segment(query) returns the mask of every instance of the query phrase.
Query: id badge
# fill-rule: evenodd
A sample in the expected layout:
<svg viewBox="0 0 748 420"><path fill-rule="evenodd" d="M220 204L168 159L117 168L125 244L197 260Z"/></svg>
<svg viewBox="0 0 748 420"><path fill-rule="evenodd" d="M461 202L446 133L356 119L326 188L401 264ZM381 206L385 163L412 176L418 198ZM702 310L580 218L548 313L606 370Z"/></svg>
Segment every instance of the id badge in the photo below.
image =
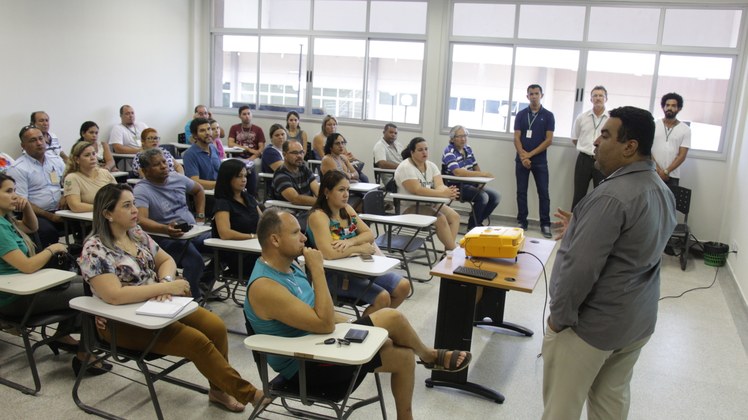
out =
<svg viewBox="0 0 748 420"><path fill-rule="evenodd" d="M532 130L530 129L531 130L527 130L526 134L526 138L531 138L532 136Z"/></svg>
<svg viewBox="0 0 748 420"><path fill-rule="evenodd" d="M49 176L50 178L50 183L55 185L59 185L60 181L59 177L56 172L55 170L51 171Z"/></svg>

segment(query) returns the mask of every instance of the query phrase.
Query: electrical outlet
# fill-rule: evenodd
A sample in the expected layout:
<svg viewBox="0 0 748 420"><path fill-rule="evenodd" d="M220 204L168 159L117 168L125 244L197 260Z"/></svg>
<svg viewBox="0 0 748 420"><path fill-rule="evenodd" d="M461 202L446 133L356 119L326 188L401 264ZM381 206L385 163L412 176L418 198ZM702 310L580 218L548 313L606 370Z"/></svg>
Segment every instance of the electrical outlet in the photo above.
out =
<svg viewBox="0 0 748 420"><path fill-rule="evenodd" d="M733 241L730 248L730 251L734 252L737 255L739 248L739 246L737 242L735 241Z"/></svg>

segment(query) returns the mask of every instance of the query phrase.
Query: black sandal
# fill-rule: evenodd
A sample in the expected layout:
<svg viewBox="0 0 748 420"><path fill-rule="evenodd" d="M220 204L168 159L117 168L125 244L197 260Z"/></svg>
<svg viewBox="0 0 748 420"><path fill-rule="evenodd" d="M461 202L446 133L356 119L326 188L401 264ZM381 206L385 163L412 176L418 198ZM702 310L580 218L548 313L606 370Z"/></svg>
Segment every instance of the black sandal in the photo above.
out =
<svg viewBox="0 0 748 420"><path fill-rule="evenodd" d="M456 364L462 350L451 350L452 355L446 368L444 365L446 354L450 351L443 349L437 349L437 358L435 362L429 363L426 362L421 359L418 363L423 365L427 369L436 371L457 372L464 370L469 366L472 356L470 352L465 351L465 358L460 365Z"/></svg>

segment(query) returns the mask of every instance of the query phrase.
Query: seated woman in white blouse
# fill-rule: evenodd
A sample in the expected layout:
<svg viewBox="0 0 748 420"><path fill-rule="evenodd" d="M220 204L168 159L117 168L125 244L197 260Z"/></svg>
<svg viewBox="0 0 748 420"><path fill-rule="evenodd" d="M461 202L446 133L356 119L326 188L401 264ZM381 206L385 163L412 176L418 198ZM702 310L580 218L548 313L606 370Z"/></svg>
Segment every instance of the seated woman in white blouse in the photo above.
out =
<svg viewBox="0 0 748 420"><path fill-rule="evenodd" d="M440 197L452 199L458 198L458 189L454 186L449 187L444 184L438 167L432 162L428 160L428 145L425 139L421 137L413 138L402 153L403 160L396 169L394 178L398 188L398 193L402 193L432 197ZM460 222L459 214L446 205L427 206L421 203L417 210L421 214L433 215L437 217L436 226L437 236L447 250L453 250L456 246L455 242ZM416 205L407 208L403 213L411 213L416 212Z"/></svg>

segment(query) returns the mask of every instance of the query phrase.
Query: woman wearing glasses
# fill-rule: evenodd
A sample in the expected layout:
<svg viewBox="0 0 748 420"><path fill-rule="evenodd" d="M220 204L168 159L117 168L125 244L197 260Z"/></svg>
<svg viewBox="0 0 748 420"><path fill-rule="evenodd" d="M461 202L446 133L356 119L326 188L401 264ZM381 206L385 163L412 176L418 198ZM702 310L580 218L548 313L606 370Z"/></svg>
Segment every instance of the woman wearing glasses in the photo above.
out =
<svg viewBox="0 0 748 420"><path fill-rule="evenodd" d="M324 149L325 154L321 162L320 172L324 175L331 170L337 170L343 173L349 181L354 182L359 181L359 174L350 162L345 154L347 141L340 133L332 133L327 137Z"/></svg>
<svg viewBox="0 0 748 420"><path fill-rule="evenodd" d="M141 132L142 150L136 154L132 164L132 171L138 174L141 179L145 177L140 169L139 158L141 154L147 150L158 147L160 140L158 132L153 128L147 128ZM177 172L181 174L184 174L183 166L166 150L160 147L170 172Z"/></svg>

